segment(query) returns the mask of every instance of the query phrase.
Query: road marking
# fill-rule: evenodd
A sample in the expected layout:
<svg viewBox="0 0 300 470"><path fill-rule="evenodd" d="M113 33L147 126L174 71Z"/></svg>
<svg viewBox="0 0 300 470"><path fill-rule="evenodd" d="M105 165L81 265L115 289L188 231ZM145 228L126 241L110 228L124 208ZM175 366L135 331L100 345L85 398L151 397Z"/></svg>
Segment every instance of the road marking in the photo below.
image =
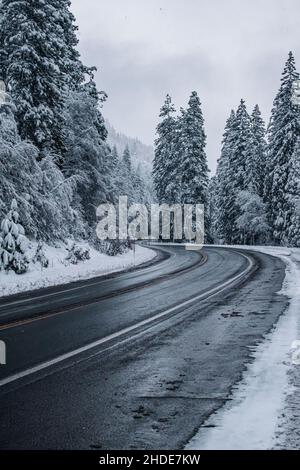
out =
<svg viewBox="0 0 300 470"><path fill-rule="evenodd" d="M119 291L114 291L94 299L88 302L78 304L73 304L65 306L64 310L56 311L48 313L44 313L31 317L0 324L0 331L1 331L29 324L34 322L48 319L60 315L64 314L67 312L77 310L87 305L93 305L105 299L120 295L140 289L142 289L150 285L167 279L171 276L174 277L179 274L183 274L196 267L199 267L207 261L207 256L203 256L202 261L201 261L186 268L168 273L148 281L132 285L127 288L120 289ZM74 289L80 289L91 286L92 284L81 286ZM36 297L30 299L26 299L26 302L36 300ZM56 295L57 293L50 294L45 294L44 296L46 299L48 295ZM71 289L63 291L59 291L59 293L67 292ZM23 301L18 301L16 302L22 304ZM0 314L0 320L3 315L4 314ZM173 253L171 257L176 256ZM97 285L98 281L93 284ZM141 271L144 273L146 269ZM107 279L109 282L111 279Z"/></svg>
<svg viewBox="0 0 300 470"><path fill-rule="evenodd" d="M77 286L64 289L59 291L60 292L47 293L39 296L35 296L34 299L35 300L43 299L49 297L63 293L70 292L83 289L96 285L100 283L106 283L112 280L111 278L105 279L105 276L127 274L131 272L124 270L123 271L121 267L120 271L116 271L109 273L104 274L97 276L98 280L82 286ZM27 299L23 299L15 301L3 303L0 304L0 308L1 308L18 304L24 304L22 303L32 302L33 298L32 297ZM152 268L150 265L149 267L141 268L140 271L134 270L131 274L136 274L137 272L141 273L145 273ZM59 287L64 285L62 284L58 284L53 286L48 286L45 288L54 287ZM155 262L156 256L148 262ZM33 291L24 291L20 294L25 294ZM84 279L82 279L77 282L84 282ZM168 259L172 258L173 256L172 254ZM71 281L72 283L77 281ZM138 266L135 267L138 268Z"/></svg>
<svg viewBox="0 0 300 470"><path fill-rule="evenodd" d="M222 292L231 284L246 276L252 269L254 265L253 261L249 256L239 252L240 255L247 259L249 265L245 270L232 278L204 293L198 295L192 298L162 312L129 327L123 329L117 332L79 348L59 356L51 360L38 364L38 365L0 380L0 387L1 387L41 371L92 349L102 345L136 330L142 327L150 324L190 305L194 303L198 300L208 299ZM144 334L143 330L140 334Z"/></svg>

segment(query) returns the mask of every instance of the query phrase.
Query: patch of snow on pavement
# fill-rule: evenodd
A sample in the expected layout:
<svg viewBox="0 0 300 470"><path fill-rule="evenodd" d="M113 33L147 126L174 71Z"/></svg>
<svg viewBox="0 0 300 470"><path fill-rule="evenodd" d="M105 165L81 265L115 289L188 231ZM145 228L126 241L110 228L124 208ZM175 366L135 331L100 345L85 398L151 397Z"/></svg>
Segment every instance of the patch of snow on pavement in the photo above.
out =
<svg viewBox="0 0 300 470"><path fill-rule="evenodd" d="M260 450L274 448L278 442L281 424L280 420L284 415L283 411L287 397L295 391L289 379L289 372L294 367L291 356L291 347L293 342L299 338L300 282L300 249L295 249L267 247L247 247L259 251L280 257L286 264L286 276L281 293L289 297L290 301L287 311L282 315L274 328L260 345L253 350L253 361L248 367L232 396L232 400L209 418L203 425L212 427L201 428L187 446L187 450L230 450L246 449Z"/></svg>
<svg viewBox="0 0 300 470"><path fill-rule="evenodd" d="M49 268L42 268L39 263L36 264L30 263L30 267L28 272L22 275L17 275L13 272L6 273L0 270L0 297L6 296L26 291L57 285L65 284L79 280L87 279L120 271L142 264L155 258L156 252L150 249L136 245L135 250L129 251L121 255L114 256L110 256L103 254L83 243L76 244L90 249L90 259L79 263L75 265L71 264L65 266L65 259L67 255L66 247L62 245L55 247L44 245L45 253L49 261ZM36 243L31 243L31 252L28 257L31 258L35 252L36 248Z"/></svg>

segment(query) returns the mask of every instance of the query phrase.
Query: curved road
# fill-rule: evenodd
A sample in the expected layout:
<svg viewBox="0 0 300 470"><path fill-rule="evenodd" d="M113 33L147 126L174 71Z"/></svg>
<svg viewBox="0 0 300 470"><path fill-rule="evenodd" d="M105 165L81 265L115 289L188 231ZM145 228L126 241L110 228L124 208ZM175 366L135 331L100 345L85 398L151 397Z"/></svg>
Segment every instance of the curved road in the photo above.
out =
<svg viewBox="0 0 300 470"><path fill-rule="evenodd" d="M208 415L223 404L240 375L249 357L249 350L271 327L285 307L286 300L275 293L280 289L285 270L281 261L266 255L249 253L243 250L209 247L200 252L186 251L180 247L159 248L157 261L133 271L22 295L0 302L0 339L5 341L7 348L7 366L0 366L0 449L83 448L180 448L193 434Z"/></svg>

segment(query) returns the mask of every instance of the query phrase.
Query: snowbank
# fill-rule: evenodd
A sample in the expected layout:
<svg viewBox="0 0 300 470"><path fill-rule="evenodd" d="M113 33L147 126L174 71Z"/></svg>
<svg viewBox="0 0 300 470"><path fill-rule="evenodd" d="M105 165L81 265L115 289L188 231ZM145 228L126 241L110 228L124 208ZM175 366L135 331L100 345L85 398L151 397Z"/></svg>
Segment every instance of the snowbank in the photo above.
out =
<svg viewBox="0 0 300 470"><path fill-rule="evenodd" d="M89 246L91 259L74 265L70 264L66 266L64 263L67 253L65 246L52 247L45 245L45 253L49 261L49 268L42 268L40 263L36 264L31 263L29 271L25 274L21 275L17 275L13 272L6 273L0 271L0 297L44 287L70 283L78 280L87 279L103 275L128 269L153 259L156 255L155 251L136 245L136 249L127 253L113 257L108 256L100 253ZM29 257L32 258L36 249L36 244L31 243ZM79 246L87 247L84 243Z"/></svg>
<svg viewBox="0 0 300 470"><path fill-rule="evenodd" d="M295 249L271 247L245 247L280 257L286 264L286 276L281 293L289 297L290 301L287 311L282 315L271 333L266 336L265 341L253 350L253 361L248 367L241 381L236 388L231 401L208 419L203 425L212 427L201 429L187 446L187 449L211 450L224 449L255 449L259 450L284 447L290 422L294 422L294 426L290 430L292 434L295 430L295 418L292 411L287 409L288 398L293 396L292 404L295 409L295 396L298 410L300 405L300 366L295 364L292 359L292 351L293 343L300 338L300 249ZM291 442L296 439L292 435ZM297 376L295 380L295 367Z"/></svg>

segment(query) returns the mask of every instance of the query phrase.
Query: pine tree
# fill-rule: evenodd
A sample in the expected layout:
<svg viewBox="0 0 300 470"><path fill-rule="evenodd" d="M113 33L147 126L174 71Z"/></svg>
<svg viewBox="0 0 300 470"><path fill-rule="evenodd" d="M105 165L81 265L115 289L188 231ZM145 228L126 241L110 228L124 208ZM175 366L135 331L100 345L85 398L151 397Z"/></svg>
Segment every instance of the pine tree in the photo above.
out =
<svg viewBox="0 0 300 470"><path fill-rule="evenodd" d="M0 141L12 144L19 142L19 136L14 114L16 110L14 105L10 102L0 104Z"/></svg>
<svg viewBox="0 0 300 470"><path fill-rule="evenodd" d="M103 116L100 110L107 98L106 93L102 91L98 91L96 83L94 77L94 73L97 68L93 67L86 70L89 76L89 80L82 86L82 91L86 93L89 98L90 98L94 105L94 114L95 118L94 120L94 124L97 130L99 137L102 142L106 141L108 133L105 125L105 121Z"/></svg>
<svg viewBox="0 0 300 470"><path fill-rule="evenodd" d="M38 242L38 244L36 248L36 251L33 257L32 262L35 264L39 263L40 264L42 268L48 268L49 266L49 260L46 255L45 253L44 246L42 242Z"/></svg>
<svg viewBox="0 0 300 470"><path fill-rule="evenodd" d="M230 243L241 243L242 237L236 224L237 219L240 214L237 198L239 193L246 187L246 173L247 151L251 134L251 120L246 108L244 100L241 100L240 104L237 110L232 132L232 147L229 156L228 179L227 179L231 195L231 200L228 209L228 223L231 224L231 232Z"/></svg>
<svg viewBox="0 0 300 470"><path fill-rule="evenodd" d="M40 163L38 159L38 149L31 143L21 140L17 129L17 125L14 116L14 105L8 102L0 106L0 218L5 216L13 198L18 202L19 212L23 223L29 236L47 240L51 240L69 236L71 232L75 235L82 234L82 223L80 215L73 206L73 199L75 184L73 178L66 178L50 156L45 157Z"/></svg>
<svg viewBox="0 0 300 470"><path fill-rule="evenodd" d="M206 210L207 216L209 220L209 226L210 230L209 233L208 242L211 243L217 242L218 238L218 234L217 230L218 226L218 222L217 218L218 214L218 181L217 176L213 176L209 181L208 194L208 202Z"/></svg>
<svg viewBox="0 0 300 470"><path fill-rule="evenodd" d="M0 109L0 209L0 213L5 213L8 199L15 198L19 203L23 221L29 234L45 240L67 236L73 231L74 236L85 234L81 213L91 226L96 221L95 210L99 203L112 199L114 192L110 163L111 152L105 142L107 133L100 108L106 96L103 92L98 92L94 79L94 69L83 66L76 48L77 42L75 20L69 9L70 0L3 0L1 7L0 32L0 59L1 73L7 85L16 108L15 114L9 107ZM54 157L57 164L65 170L65 175L54 163Z"/></svg>
<svg viewBox="0 0 300 470"><path fill-rule="evenodd" d="M218 161L216 176L217 180L216 185L216 204L215 202L216 210L216 231L218 238L228 244L231 242L232 228L232 222L229 216L230 210L234 200L231 190L231 180L233 176L230 167L230 157L233 147L233 130L235 123L236 116L234 110L232 110L230 115L227 120L223 136L221 153L221 157Z"/></svg>
<svg viewBox="0 0 300 470"><path fill-rule="evenodd" d="M23 274L28 270L29 262L26 255L27 243L23 226L20 224L17 203L15 199L13 199L10 210L4 219L2 220L0 232L0 269L3 269L7 271L12 270L17 274Z"/></svg>
<svg viewBox="0 0 300 470"><path fill-rule="evenodd" d="M52 2L41 0L2 0L2 11L0 27L0 61L5 82L17 107L16 115L21 138L30 140L41 150L42 154L50 150L55 151L60 154L63 148L62 130L63 126L63 94L65 90L66 82L64 73L60 68L62 53L65 46L57 24L57 12Z"/></svg>
<svg viewBox="0 0 300 470"><path fill-rule="evenodd" d="M123 164L128 174L130 175L132 169L131 156L130 151L128 146L126 146L126 147L123 154L122 159Z"/></svg>
<svg viewBox="0 0 300 470"><path fill-rule="evenodd" d="M286 243L291 246L300 247L300 139L299 137L295 146L293 154L290 161L290 165L289 172L288 181L286 189L286 198L288 206L288 214L289 225L287 229L287 233L285 239Z"/></svg>
<svg viewBox="0 0 300 470"><path fill-rule="evenodd" d="M146 187L145 182L140 170L140 166L137 167L139 168L134 169L133 172L133 186L135 197L135 199L137 203L146 203L148 202L146 192Z"/></svg>
<svg viewBox="0 0 300 470"><path fill-rule="evenodd" d="M117 167L118 164L120 159L119 158L118 150L117 149L116 145L114 145L111 152L111 162L114 167Z"/></svg>
<svg viewBox="0 0 300 470"><path fill-rule="evenodd" d="M115 204L118 204L118 199L120 195L121 181L121 162L118 153L117 147L115 145L111 150L110 154L109 163L109 171L110 175L109 179L110 191L110 195L109 200Z"/></svg>
<svg viewBox="0 0 300 470"><path fill-rule="evenodd" d="M236 226L239 231L239 238L245 244L266 243L270 238L270 227L267 222L266 206L263 201L265 174L266 143L265 140L265 128L258 105L256 105L251 116L251 123L249 135L246 138L246 143L244 155L245 162L244 189L240 189L235 195L239 214L236 221Z"/></svg>
<svg viewBox="0 0 300 470"><path fill-rule="evenodd" d="M172 191L166 191L172 180L171 176L172 174L172 170L174 166L174 147L176 139L176 120L174 116L175 109L172 103L171 97L167 95L165 102L160 111L161 122L157 125L157 138L155 141L155 155L153 167L153 179L155 192L159 203L166 203L171 204L175 202L173 196Z"/></svg>
<svg viewBox="0 0 300 470"><path fill-rule="evenodd" d="M235 177L233 184L234 189L239 190L243 190L246 185L246 173L247 151L249 140L251 137L251 120L246 108L245 101L241 100L240 104L237 110L233 127L232 140L233 145L229 156L231 172Z"/></svg>
<svg viewBox="0 0 300 470"><path fill-rule="evenodd" d="M180 168L177 168L181 175L181 202L187 204L206 204L207 200L207 192L209 181L207 159L205 151L206 143L206 137L204 129L204 121L202 113L200 100L195 90L190 97L187 110L182 115L180 136L179 140L181 145L180 154Z"/></svg>
<svg viewBox="0 0 300 470"><path fill-rule="evenodd" d="M226 244L240 243L244 238L239 229L237 222L240 215L240 207L238 199L240 192L244 190L247 186L247 164L249 149L249 144L252 136L251 127L251 120L246 108L244 100L242 99L235 115L233 111L227 121L223 138L222 153L218 164L217 175L217 195L218 216L217 229L218 235Z"/></svg>
<svg viewBox="0 0 300 470"><path fill-rule="evenodd" d="M256 194L260 197L263 197L264 193L264 186L266 170L265 166L266 162L266 156L265 125L258 105L256 105L251 116L251 132L249 139L248 147L246 151L246 163L245 186L251 193Z"/></svg>
<svg viewBox="0 0 300 470"><path fill-rule="evenodd" d="M243 244L247 244L254 245L258 243L268 243L270 236L270 226L268 225L265 205L260 196L252 192L246 190L240 192L238 195L237 202L240 214L237 219L236 224L240 232L241 240Z"/></svg>
<svg viewBox="0 0 300 470"><path fill-rule="evenodd" d="M33 223L34 237L47 241L60 240L71 236L77 238L82 238L86 236L86 231L83 222L81 208L76 205L74 201L74 195L77 195L77 179L73 176L64 175L55 163L54 159L49 155L42 159L38 164L38 170L35 177L38 183L38 194L36 198L31 198L31 205L33 209Z"/></svg>
<svg viewBox="0 0 300 470"><path fill-rule="evenodd" d="M69 93L66 103L66 134L65 145L66 149L64 165L64 172L66 176L77 178L77 196L79 200L77 204L87 223L91 226L96 223L96 209L100 204L111 200L111 184L112 176L110 158L111 160L111 152L103 137L102 129L98 126L99 120L98 110L95 104L95 98L91 95L86 93L86 91Z"/></svg>
<svg viewBox="0 0 300 470"><path fill-rule="evenodd" d="M299 75L296 70L294 57L290 51L282 76L280 89L274 101L268 133L268 138L269 142L267 152L267 176L265 186L265 199L267 203L269 220L273 229L273 236L276 243L283 244L288 237L288 233L290 224L289 215L289 201L286 195L286 190L292 157L295 147L296 142L300 134L299 105L295 104L293 100L293 87L296 80L299 80Z"/></svg>
<svg viewBox="0 0 300 470"><path fill-rule="evenodd" d="M48 0L48 3L52 4L56 11L56 27L59 33L61 39L60 58L60 70L64 73L68 88L74 91L81 91L82 87L84 83L86 74L91 73L91 70L84 66L81 60L79 52L77 48L79 41L77 37L77 33L78 29L74 15L70 10L71 4L71 0Z"/></svg>
<svg viewBox="0 0 300 470"><path fill-rule="evenodd" d="M164 162L165 166L164 172L165 174L165 186L164 190L165 198L164 202L171 204L181 204L183 199L182 194L182 163L184 150L183 139L183 124L186 111L181 107L179 116L177 116L174 122L172 141L172 150L169 158Z"/></svg>
<svg viewBox="0 0 300 470"><path fill-rule="evenodd" d="M120 191L119 196L127 196L129 204L135 203L139 202L136 192L137 189L135 183L136 183L135 178L135 172L132 166L131 154L128 146L126 146L123 153L121 161L119 166L120 180Z"/></svg>
<svg viewBox="0 0 300 470"><path fill-rule="evenodd" d="M37 149L32 145L21 141L14 116L15 108L11 101L0 105L0 217L4 217L13 199L19 200L23 223L24 222L29 229L29 234L32 227L32 211L30 205L30 198L37 198L38 193L36 173L39 169L36 161Z"/></svg>

